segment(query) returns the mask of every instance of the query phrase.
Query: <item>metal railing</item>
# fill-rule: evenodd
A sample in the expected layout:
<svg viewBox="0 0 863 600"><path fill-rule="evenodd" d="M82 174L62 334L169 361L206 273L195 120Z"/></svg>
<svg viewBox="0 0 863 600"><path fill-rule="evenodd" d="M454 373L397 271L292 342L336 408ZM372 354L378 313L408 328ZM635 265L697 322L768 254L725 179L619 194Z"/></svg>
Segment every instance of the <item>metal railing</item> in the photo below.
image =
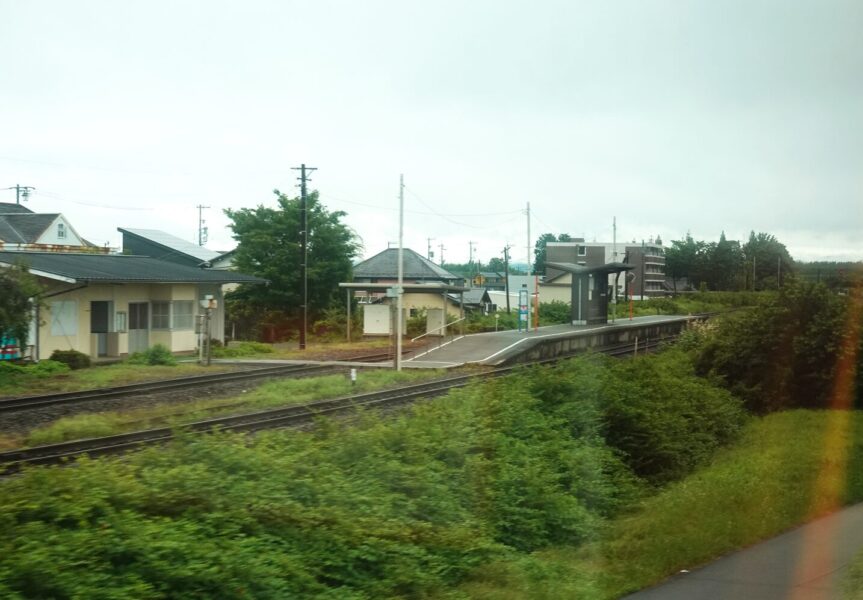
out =
<svg viewBox="0 0 863 600"><path fill-rule="evenodd" d="M414 343L421 339L443 330L442 334L436 339L438 340L437 347L441 347L444 343L448 335L448 328L455 325L466 321L467 317L463 317L455 321L447 323L442 326L426 332L416 337L411 339L411 343ZM429 338L424 347L424 351L428 351L431 345L431 338ZM456 333L454 330L450 337L450 341L456 340ZM463 326L460 329L459 335L463 336Z"/></svg>

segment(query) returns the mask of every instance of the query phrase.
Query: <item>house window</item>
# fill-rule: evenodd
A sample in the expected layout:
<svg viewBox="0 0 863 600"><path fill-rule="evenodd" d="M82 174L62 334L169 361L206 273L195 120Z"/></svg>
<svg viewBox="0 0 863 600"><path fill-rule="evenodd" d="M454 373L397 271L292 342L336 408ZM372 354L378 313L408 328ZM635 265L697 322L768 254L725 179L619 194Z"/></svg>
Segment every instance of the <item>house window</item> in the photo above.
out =
<svg viewBox="0 0 863 600"><path fill-rule="evenodd" d="M194 302L190 300L188 301L174 301L173 303L172 328L176 330L179 329L192 329L194 325Z"/></svg>
<svg viewBox="0 0 863 600"><path fill-rule="evenodd" d="M65 224L61 223L57 223L57 238L60 239L65 239L66 237L66 231Z"/></svg>
<svg viewBox="0 0 863 600"><path fill-rule="evenodd" d="M151 304L152 308L151 325L152 329L170 329L170 302L164 301L153 301Z"/></svg>
<svg viewBox="0 0 863 600"><path fill-rule="evenodd" d="M51 317L50 331L52 336L66 336L77 335L77 301L71 300L52 302L50 307Z"/></svg>
<svg viewBox="0 0 863 600"><path fill-rule="evenodd" d="M584 246L579 246L578 249L578 256L586 256L586 247Z"/></svg>
<svg viewBox="0 0 863 600"><path fill-rule="evenodd" d="M115 313L115 332L127 332L127 313L121 311Z"/></svg>

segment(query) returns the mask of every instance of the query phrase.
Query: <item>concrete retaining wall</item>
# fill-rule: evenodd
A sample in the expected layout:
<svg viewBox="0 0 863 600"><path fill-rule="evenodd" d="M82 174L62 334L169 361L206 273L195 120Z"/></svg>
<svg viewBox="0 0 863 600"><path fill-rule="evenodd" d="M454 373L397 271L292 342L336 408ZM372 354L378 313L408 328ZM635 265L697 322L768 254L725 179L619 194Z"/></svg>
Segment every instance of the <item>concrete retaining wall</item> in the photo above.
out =
<svg viewBox="0 0 863 600"><path fill-rule="evenodd" d="M693 319L684 317L677 321L673 321L651 324L631 325L621 324L606 328L601 331L587 333L574 331L569 335L533 339L513 350L513 354L504 358L499 364L507 365L560 357L577 354L590 348L597 349L631 343L638 337L639 344L662 338L679 335Z"/></svg>

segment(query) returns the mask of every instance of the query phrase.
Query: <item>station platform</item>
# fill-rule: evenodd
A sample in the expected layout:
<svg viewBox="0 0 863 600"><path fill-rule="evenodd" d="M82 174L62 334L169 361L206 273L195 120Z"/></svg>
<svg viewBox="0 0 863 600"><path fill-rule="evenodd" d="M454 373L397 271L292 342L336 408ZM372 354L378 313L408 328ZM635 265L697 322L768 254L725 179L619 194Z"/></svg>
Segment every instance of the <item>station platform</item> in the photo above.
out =
<svg viewBox="0 0 863 600"><path fill-rule="evenodd" d="M546 326L527 332L520 332L512 330L464 335L437 346L432 341L428 348L403 361L403 367L424 368L449 368L472 364L494 366L540 357L562 356L592 347L598 347L629 341L636 337L643 339L670 333L678 333L693 317L675 315L671 316L652 316L618 319L614 324L577 326L566 324Z"/></svg>

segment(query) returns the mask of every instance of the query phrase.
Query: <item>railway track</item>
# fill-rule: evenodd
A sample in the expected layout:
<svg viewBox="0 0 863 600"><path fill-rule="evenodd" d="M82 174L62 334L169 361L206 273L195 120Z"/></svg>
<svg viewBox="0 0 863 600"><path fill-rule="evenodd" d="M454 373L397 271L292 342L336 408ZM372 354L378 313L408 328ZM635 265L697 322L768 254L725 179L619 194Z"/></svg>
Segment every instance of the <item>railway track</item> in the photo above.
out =
<svg viewBox="0 0 863 600"><path fill-rule="evenodd" d="M272 377L301 377L343 371L345 367L326 365L279 365L270 367L264 367L240 371L192 376L154 382L145 382L114 387L16 398L0 399L0 414L10 412L36 409L73 403L107 399L139 394L167 391L220 383L226 383ZM390 359L390 354L380 353L349 358L347 361L362 360L369 362L376 362Z"/></svg>
<svg viewBox="0 0 863 600"><path fill-rule="evenodd" d="M322 400L300 405L198 421L175 428L158 428L108 436L19 449L0 453L0 474L8 475L18 471L23 465L41 465L60 464L83 455L98 456L122 453L142 447L166 442L174 438L178 432L205 433L217 430L223 431L252 432L307 424L322 416L337 416L361 409L391 407L411 402L420 398L434 397L466 385L477 378L489 378L507 375L526 365L515 365L480 374L463 375L387 390L333 399ZM633 343L598 350L612 356L630 356L636 348ZM659 339L638 345L639 352L655 348L668 339ZM531 364L552 363L567 357L562 357Z"/></svg>

